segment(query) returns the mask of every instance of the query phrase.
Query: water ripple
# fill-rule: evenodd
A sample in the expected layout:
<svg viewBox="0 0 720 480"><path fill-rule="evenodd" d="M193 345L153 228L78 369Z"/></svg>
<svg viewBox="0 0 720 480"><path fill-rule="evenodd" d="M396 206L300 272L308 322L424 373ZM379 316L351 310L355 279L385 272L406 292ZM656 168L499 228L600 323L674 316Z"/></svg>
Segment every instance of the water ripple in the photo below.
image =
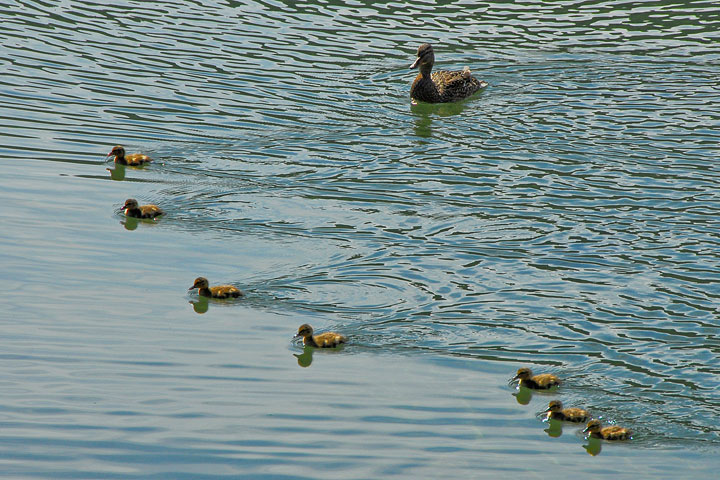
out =
<svg viewBox="0 0 720 480"><path fill-rule="evenodd" d="M0 154L6 162L31 162L39 170L68 172L88 183L109 180L102 157L114 143L150 153L157 161L146 169L122 171L125 183L111 182L117 210L131 187L171 213L155 230L190 234L199 246L216 241L270 259L236 279L248 293L248 308L284 315L328 318L345 327L369 349L397 348L399 353L491 361L511 372L519 362L547 366L569 380L569 395L587 399L589 408L623 422L643 418L646 446L720 442L714 414L718 406L720 239L718 187L720 16L714 2L653 4L631 1L510 2L469 5L465 2L306 3L274 1L234 2L64 2L59 5L13 0L3 13L0 95ZM408 93L415 47L426 40L435 45L438 64L445 68L470 67L492 86L469 103L410 107ZM180 381L185 363L154 358L135 362L106 361L143 381ZM358 423L420 425L391 435L424 437L444 417L415 419L365 412ZM3 193L19 206L6 218L35 232L41 229L18 189L3 183ZM210 375L194 372L184 377L197 382L262 382L251 374ZM49 353L22 358L9 354L4 360L38 365L85 361ZM287 416L278 431L305 430L323 447L318 431L306 430L317 417ZM151 463L144 444L109 444L140 464ZM28 236L18 240L7 268L18 269L30 258ZM158 453L173 461L191 453L180 438ZM467 432L434 434L455 442L467 441ZM222 445L209 456L244 455ZM21 415L64 413L37 407ZM142 414L117 407L106 415ZM100 255L88 242L80 242L88 255ZM296 451L300 447L276 442L272 447ZM24 437L4 436L5 448ZM65 299L56 294L49 300L60 306ZM54 275L31 272L35 280ZM80 430L101 427L79 422ZM359 461L349 452L339 460Z"/></svg>

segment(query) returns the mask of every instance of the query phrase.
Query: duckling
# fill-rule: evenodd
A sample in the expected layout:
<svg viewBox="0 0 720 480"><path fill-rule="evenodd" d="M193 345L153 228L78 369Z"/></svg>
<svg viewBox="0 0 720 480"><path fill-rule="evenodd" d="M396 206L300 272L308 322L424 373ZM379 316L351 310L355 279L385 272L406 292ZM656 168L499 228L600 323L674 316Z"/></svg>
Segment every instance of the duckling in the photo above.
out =
<svg viewBox="0 0 720 480"><path fill-rule="evenodd" d="M532 371L526 367L518 369L517 373L513 380L519 380L519 386L538 390L548 389L560 385L560 380L555 375L549 374L532 375Z"/></svg>
<svg viewBox="0 0 720 480"><path fill-rule="evenodd" d="M198 293L202 296L221 299L243 297L243 293L235 287L231 285L224 285L209 287L209 283L207 279L203 277L199 277L195 279L193 286L192 286L187 290L191 290L197 288L199 289Z"/></svg>
<svg viewBox="0 0 720 480"><path fill-rule="evenodd" d="M348 340L343 335L333 332L327 332L313 336L313 328L308 324L304 324L299 327L298 332L293 338L303 337L303 341L304 345L320 348L332 348L344 343Z"/></svg>
<svg viewBox="0 0 720 480"><path fill-rule="evenodd" d="M622 427L613 425L613 426L602 427L601 422L595 419L588 422L586 427L583 431L583 433L589 433L590 437L608 440L624 440L631 439L631 432L629 429Z"/></svg>
<svg viewBox="0 0 720 480"><path fill-rule="evenodd" d="M132 199L127 199L123 207L124 212L126 216L137 218L154 218L164 214L164 211L158 206L151 204L139 206L137 200L130 198Z"/></svg>
<svg viewBox="0 0 720 480"><path fill-rule="evenodd" d="M482 88L486 88L489 83L475 79L472 75L468 66L461 71L446 71L442 70L431 73L434 63L434 55L433 48L428 42L419 46L417 52L417 58L410 68L414 69L419 67L419 73L412 84L410 94L411 98L415 100L430 103L442 103L459 101L472 95Z"/></svg>
<svg viewBox="0 0 720 480"><path fill-rule="evenodd" d="M124 147L117 145L119 146L115 146L107 156L114 156L114 162L122 165L139 166L143 165L152 161L152 159L146 155L142 154L132 154L126 155Z"/></svg>
<svg viewBox="0 0 720 480"><path fill-rule="evenodd" d="M554 400L549 403L549 407L546 411L548 420L553 419L570 422L583 423L587 421L589 417L588 411L578 408L572 408L562 409L562 402L558 400Z"/></svg>

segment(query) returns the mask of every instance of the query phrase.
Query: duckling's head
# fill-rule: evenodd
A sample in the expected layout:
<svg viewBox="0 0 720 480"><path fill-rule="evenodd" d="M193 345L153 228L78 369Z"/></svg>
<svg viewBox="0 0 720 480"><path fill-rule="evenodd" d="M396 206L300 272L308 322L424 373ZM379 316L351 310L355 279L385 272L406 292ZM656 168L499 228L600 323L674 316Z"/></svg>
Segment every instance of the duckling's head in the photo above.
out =
<svg viewBox="0 0 720 480"><path fill-rule="evenodd" d="M599 420L593 419L595 420L590 420L587 424L585 430L584 428L583 433L597 433L601 431L601 423Z"/></svg>
<svg viewBox="0 0 720 480"><path fill-rule="evenodd" d="M558 400L554 400L549 403L549 406L546 412L558 412L562 410L562 402Z"/></svg>
<svg viewBox="0 0 720 480"><path fill-rule="evenodd" d="M193 286L190 287L189 290L192 290L196 288L208 288L209 284L208 280L204 277L199 277L195 279Z"/></svg>
<svg viewBox="0 0 720 480"><path fill-rule="evenodd" d="M514 380L526 380L531 378L532 377L532 373L531 369L526 367L521 367L523 368L518 369L516 376L515 375Z"/></svg>
<svg viewBox="0 0 720 480"><path fill-rule="evenodd" d="M108 155L109 156L113 155L121 157L125 157L125 150L123 146L118 145L114 147Z"/></svg>
<svg viewBox="0 0 720 480"><path fill-rule="evenodd" d="M431 67L434 63L434 52L432 47L430 43L426 43L419 46L417 52L417 58L410 68L413 69L420 67L422 71L423 66L427 66Z"/></svg>
<svg viewBox="0 0 720 480"><path fill-rule="evenodd" d="M138 207L138 203L136 199L130 198L131 199L127 199L123 207L123 209L133 209Z"/></svg>
<svg viewBox="0 0 720 480"><path fill-rule="evenodd" d="M296 333L295 338L300 337L305 337L312 336L313 332L313 328L308 324L304 324L299 327L297 334Z"/></svg>

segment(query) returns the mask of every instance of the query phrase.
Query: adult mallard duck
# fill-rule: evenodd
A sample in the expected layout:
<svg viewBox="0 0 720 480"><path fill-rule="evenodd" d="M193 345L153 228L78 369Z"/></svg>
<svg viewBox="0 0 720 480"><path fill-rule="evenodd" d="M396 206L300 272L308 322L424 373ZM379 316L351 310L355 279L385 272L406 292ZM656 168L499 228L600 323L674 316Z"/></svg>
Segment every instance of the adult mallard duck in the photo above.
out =
<svg viewBox="0 0 720 480"><path fill-rule="evenodd" d="M468 67L461 71L441 71L431 72L435 61L433 49L429 42L418 46L416 61L412 64L411 69L419 67L419 73L412 84L410 94L411 98L415 100L430 103L442 103L459 101L472 95L482 88L484 88L489 84L473 77Z"/></svg>
<svg viewBox="0 0 720 480"><path fill-rule="evenodd" d="M553 419L570 422L581 423L588 421L589 415L587 411L579 408L569 408L563 409L562 401L554 400L549 403L549 407L546 411L548 419Z"/></svg>
<svg viewBox="0 0 720 480"><path fill-rule="evenodd" d="M210 287L208 280L204 277L199 277L195 279L193 286L192 286L187 290L199 289L198 293L202 296L207 297L223 299L230 298L236 298L241 296L244 294L238 289L231 285L223 285Z"/></svg>
<svg viewBox="0 0 720 480"><path fill-rule="evenodd" d="M113 148L107 157L114 156L114 162L122 165L139 166L143 165L152 161L152 160L149 156L142 154L132 154L126 155L124 147L118 145Z"/></svg>
<svg viewBox="0 0 720 480"><path fill-rule="evenodd" d="M313 328L308 324L304 324L299 327L298 332L293 338L303 337L303 343L306 345L318 348L330 348L335 347L341 344L346 343L347 339L343 335L333 332L327 332L313 336Z"/></svg>
<svg viewBox="0 0 720 480"><path fill-rule="evenodd" d="M519 380L519 386L537 390L549 389L556 386L560 385L560 380L555 375L549 374L545 374L533 375L531 369L525 367L518 369L517 373L513 380Z"/></svg>
<svg viewBox="0 0 720 480"><path fill-rule="evenodd" d="M614 425L612 426L602 427L600 420L591 420L583 431L585 433L589 433L590 438L591 437L608 440L627 440L631 438L631 431L626 428Z"/></svg>
<svg viewBox="0 0 720 480"><path fill-rule="evenodd" d="M148 218L154 218L164 214L164 211L158 206L151 204L139 206L137 200L130 198L132 199L127 199L123 207L123 210L126 216L130 217L147 219Z"/></svg>

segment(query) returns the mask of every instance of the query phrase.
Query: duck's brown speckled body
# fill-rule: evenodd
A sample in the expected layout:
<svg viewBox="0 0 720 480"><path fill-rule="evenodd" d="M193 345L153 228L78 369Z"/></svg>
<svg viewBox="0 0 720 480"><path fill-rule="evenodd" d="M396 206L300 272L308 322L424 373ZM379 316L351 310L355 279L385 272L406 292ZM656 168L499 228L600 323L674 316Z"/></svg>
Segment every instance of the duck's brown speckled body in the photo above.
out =
<svg viewBox="0 0 720 480"><path fill-rule="evenodd" d="M612 426L602 427L600 420L591 420L583 431L584 433L588 433L590 437L608 440L626 440L631 439L632 432L626 428L614 425Z"/></svg>
<svg viewBox="0 0 720 480"><path fill-rule="evenodd" d="M143 154L132 154L126 155L124 147L117 145L119 146L115 146L107 156L114 156L114 162L119 164L133 166L140 166L148 163L153 160L148 156Z"/></svg>
<svg viewBox="0 0 720 480"><path fill-rule="evenodd" d="M198 292L201 296L221 299L242 297L243 293L238 289L231 285L223 285L210 287L207 279L203 277L199 277L195 279L193 286L188 289L190 290L198 288Z"/></svg>
<svg viewBox="0 0 720 480"><path fill-rule="evenodd" d="M533 375L531 369L524 367L518 370L514 380L519 380L519 386L537 390L549 389L560 385L560 379L554 375L550 374L545 374Z"/></svg>
<svg viewBox="0 0 720 480"><path fill-rule="evenodd" d="M586 410L578 408L569 408L563 409L562 401L554 400L549 403L548 409L546 410L548 419L552 419L570 422L581 423L585 422L590 418L589 414Z"/></svg>
<svg viewBox="0 0 720 480"><path fill-rule="evenodd" d="M123 210L126 216L130 217L147 219L148 218L154 218L164 214L164 211L158 206L151 204L139 206L136 199L127 199L123 207Z"/></svg>
<svg viewBox="0 0 720 480"><path fill-rule="evenodd" d="M431 44L425 43L418 48L416 61L412 64L411 69L419 67L419 73L412 84L410 94L411 98L415 100L430 103L442 103L459 101L472 95L481 89L487 87L487 82L481 81L473 77L468 67L461 71L441 71L432 72L434 61L434 54Z"/></svg>
<svg viewBox="0 0 720 480"><path fill-rule="evenodd" d="M306 345L318 348L330 348L335 347L341 344L346 343L347 339L343 335L333 332L327 332L317 335L313 335L313 329L309 324L304 324L299 327L298 332L295 336L295 338L299 337L303 337L303 343Z"/></svg>

